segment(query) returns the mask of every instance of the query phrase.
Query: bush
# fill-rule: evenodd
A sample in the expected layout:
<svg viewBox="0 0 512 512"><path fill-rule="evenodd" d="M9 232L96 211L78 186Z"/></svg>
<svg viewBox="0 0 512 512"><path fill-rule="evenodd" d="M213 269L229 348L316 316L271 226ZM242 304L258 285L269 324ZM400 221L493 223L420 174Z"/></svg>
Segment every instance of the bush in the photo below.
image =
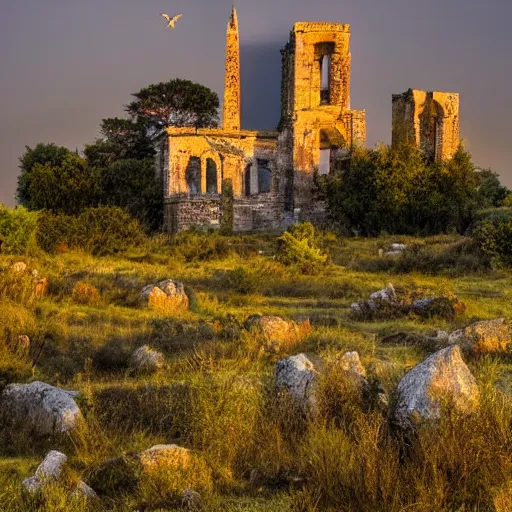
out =
<svg viewBox="0 0 512 512"><path fill-rule="evenodd" d="M76 303L85 305L90 304L97 304L101 301L101 297L98 289L95 287L83 281L78 281L74 286L72 290L72 298Z"/></svg>
<svg viewBox="0 0 512 512"><path fill-rule="evenodd" d="M147 239L139 222L119 207L100 207L85 209L81 214L75 217L57 214L45 213L41 215L38 224L37 239L39 246L48 252L54 252L64 244L70 248L80 249L95 255L110 255L131 247L139 246Z"/></svg>
<svg viewBox="0 0 512 512"><path fill-rule="evenodd" d="M0 252L8 254L24 254L28 251L34 249L36 245L36 231L38 219L38 214L35 212L30 212L23 207L19 207L12 209L6 207L0 203Z"/></svg>
<svg viewBox="0 0 512 512"><path fill-rule="evenodd" d="M276 259L283 264L288 266L293 265L298 267L302 273L309 274L315 274L327 260L327 256L316 244L315 230L312 224L308 223L304 223L293 227L278 238L278 247Z"/></svg>
<svg viewBox="0 0 512 512"><path fill-rule="evenodd" d="M473 237L478 246L491 262L494 265L500 267L512 267L512 220L506 220L502 219L497 221L487 220L483 221L477 225L473 231Z"/></svg>
<svg viewBox="0 0 512 512"><path fill-rule="evenodd" d="M216 233L206 233L192 229L178 234L171 240L171 255L181 257L187 262L200 261L211 261L221 259L227 256L231 250L230 244L227 238Z"/></svg>

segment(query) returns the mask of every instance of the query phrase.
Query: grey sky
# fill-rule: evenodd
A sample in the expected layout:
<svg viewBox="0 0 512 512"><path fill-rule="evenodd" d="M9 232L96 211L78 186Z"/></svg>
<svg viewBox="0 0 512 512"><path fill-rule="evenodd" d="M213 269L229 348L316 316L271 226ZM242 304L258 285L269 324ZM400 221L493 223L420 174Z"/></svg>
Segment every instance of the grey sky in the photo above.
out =
<svg viewBox="0 0 512 512"><path fill-rule="evenodd" d="M73 149L96 138L101 118L124 115L122 106L130 101L130 94L149 84L177 77L187 78L204 84L222 94L223 82L225 30L232 2L227 0L18 0L10 2L0 2L0 201L12 205L18 171L18 159L26 145L32 146L39 142L53 142ZM279 117L280 57L278 49L286 42L294 21L317 20L350 23L352 28L352 108L367 110L369 146L380 140L389 143L391 132L391 94L404 92L408 87L461 92L461 133L478 164L498 170L507 186L512 187L510 114L512 110L512 96L508 91L512 78L512 37L509 30L512 8L511 0L344 0L239 0L236 4L241 32L244 128L274 128ZM166 29L161 13L183 13L174 30Z"/></svg>

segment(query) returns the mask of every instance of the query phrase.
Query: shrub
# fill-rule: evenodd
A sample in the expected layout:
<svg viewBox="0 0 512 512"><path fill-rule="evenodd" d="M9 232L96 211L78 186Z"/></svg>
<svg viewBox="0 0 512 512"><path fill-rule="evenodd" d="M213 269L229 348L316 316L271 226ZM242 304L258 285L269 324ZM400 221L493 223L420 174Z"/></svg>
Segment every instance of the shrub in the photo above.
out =
<svg viewBox="0 0 512 512"><path fill-rule="evenodd" d="M139 246L145 242L146 238L140 223L119 207L100 207L86 209L77 217L46 213L41 215L38 225L37 239L40 247L49 252L53 252L64 243L69 247L83 250L94 255L106 255L113 254L131 247Z"/></svg>
<svg viewBox="0 0 512 512"><path fill-rule="evenodd" d="M502 220L494 221L489 220L485 220L479 223L475 228L473 232L473 237L476 243L484 255L490 260L493 265L500 267L512 267L512 220Z"/></svg>
<svg viewBox="0 0 512 512"><path fill-rule="evenodd" d="M308 274L316 273L327 260L327 256L316 244L315 231L313 225L309 223L295 226L278 238L278 247L276 259L283 264L288 266L293 265L298 267L303 273Z"/></svg>
<svg viewBox="0 0 512 512"><path fill-rule="evenodd" d="M129 365L130 359L134 350L134 344L130 340L114 338L108 341L94 353L92 360L95 368L102 371L115 371L127 369Z"/></svg>
<svg viewBox="0 0 512 512"><path fill-rule="evenodd" d="M95 287L83 281L78 281L74 286L72 290L72 296L73 300L79 304L96 304L100 302L101 298L99 290Z"/></svg>
<svg viewBox="0 0 512 512"><path fill-rule="evenodd" d="M207 233L192 229L180 233L171 239L171 254L178 257L182 257L186 262L199 261L211 261L224 258L228 255L231 250L228 238L222 236L217 233Z"/></svg>
<svg viewBox="0 0 512 512"><path fill-rule="evenodd" d="M6 207L0 203L0 252L8 254L25 254L27 251L32 250L36 247L36 231L38 219L38 214L35 212L30 212L23 207L19 207L12 209Z"/></svg>

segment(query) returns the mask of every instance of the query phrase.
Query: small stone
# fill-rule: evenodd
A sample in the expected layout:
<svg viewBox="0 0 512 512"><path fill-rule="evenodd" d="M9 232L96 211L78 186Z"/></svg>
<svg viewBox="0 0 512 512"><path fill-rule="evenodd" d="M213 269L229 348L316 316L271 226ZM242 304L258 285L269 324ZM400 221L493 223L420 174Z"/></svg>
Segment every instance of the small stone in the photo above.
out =
<svg viewBox="0 0 512 512"><path fill-rule="evenodd" d="M183 492L182 499L182 506L185 510L189 511L193 511L200 510L201 506L201 500L202 502L201 496L198 492L190 488L186 488Z"/></svg>
<svg viewBox="0 0 512 512"><path fill-rule="evenodd" d="M165 362L163 354L155 350L151 349L147 344L138 348L133 354L130 363L130 367L138 373L154 373L160 370L164 367Z"/></svg>
<svg viewBox="0 0 512 512"><path fill-rule="evenodd" d="M144 451L139 454L139 459L145 471L151 471L163 467L168 467L185 469L189 467L191 463L191 452L187 449L174 444L169 445L156 445Z"/></svg>
<svg viewBox="0 0 512 512"><path fill-rule="evenodd" d="M362 380L366 380L366 371L364 367L361 363L359 355L357 351L351 351L343 354L339 361L340 366L342 370L352 377Z"/></svg>
<svg viewBox="0 0 512 512"><path fill-rule="evenodd" d="M11 267L12 271L15 272L19 273L26 272L28 268L26 263L22 262L15 262Z"/></svg>
<svg viewBox="0 0 512 512"><path fill-rule="evenodd" d="M32 494L38 493L46 484L52 481L57 481L60 477L65 464L67 460L67 456L61 452L55 451L50 451L36 470L35 475L22 481L22 485L25 491Z"/></svg>

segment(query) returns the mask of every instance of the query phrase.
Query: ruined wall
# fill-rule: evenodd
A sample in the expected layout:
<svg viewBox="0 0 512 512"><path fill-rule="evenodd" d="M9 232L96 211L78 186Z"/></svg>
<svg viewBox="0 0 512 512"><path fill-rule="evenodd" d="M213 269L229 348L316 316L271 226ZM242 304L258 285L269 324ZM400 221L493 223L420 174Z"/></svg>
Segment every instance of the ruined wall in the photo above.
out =
<svg viewBox="0 0 512 512"><path fill-rule="evenodd" d="M282 106L280 127L281 131L278 143L281 165L287 169L293 169L293 208L295 217L307 220L323 216L321 203L314 182L314 173L320 169L321 149L332 147L333 152L343 147L350 149L366 143L366 127L365 112L350 110L350 75L351 71L350 36L350 26L345 24L317 22L301 22L295 24L289 41L282 51L283 74L282 79ZM323 61L328 58L326 67Z"/></svg>
<svg viewBox="0 0 512 512"><path fill-rule="evenodd" d="M241 127L241 88L240 65L240 57L239 38L238 23L236 11L233 5L232 13L227 25L226 44L225 80L223 113L223 129L230 131L238 131Z"/></svg>
<svg viewBox="0 0 512 512"><path fill-rule="evenodd" d="M166 199L164 205L164 232L169 233L175 233L197 226L204 228L212 228L216 229L220 227L221 209L220 205L221 203L220 197L197 197L195 198L174 196L176 197Z"/></svg>
<svg viewBox="0 0 512 512"><path fill-rule="evenodd" d="M451 158L460 143L459 98L459 94L434 91L430 92L410 89L404 93L392 96L392 145L396 146L405 143L412 143L422 150L430 160L440 161Z"/></svg>

